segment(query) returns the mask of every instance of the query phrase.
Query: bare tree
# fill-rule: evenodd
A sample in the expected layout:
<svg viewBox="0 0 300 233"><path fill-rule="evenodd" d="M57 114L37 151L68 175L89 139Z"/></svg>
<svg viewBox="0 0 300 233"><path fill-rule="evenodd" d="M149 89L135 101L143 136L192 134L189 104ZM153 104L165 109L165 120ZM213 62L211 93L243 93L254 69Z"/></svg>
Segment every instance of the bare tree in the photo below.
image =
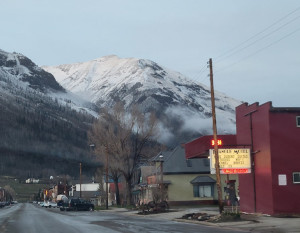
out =
<svg viewBox="0 0 300 233"><path fill-rule="evenodd" d="M152 155L147 148L156 144L152 140L157 133L157 121L155 115L151 113L146 115L141 113L135 106L129 113L125 111L124 105L117 103L111 111L105 110L101 113L101 117L94 124L90 136L91 141L101 144L97 151L97 152L104 162L104 157L103 148L106 148L109 158L109 163L110 175L115 174L113 178L117 187L117 181L121 174L122 174L126 182L126 191L127 203L131 203L132 199L132 186L131 186L133 175L141 161L155 155L157 151L154 146L152 149L153 154ZM102 152L100 153L101 148L102 148Z"/></svg>
<svg viewBox="0 0 300 233"><path fill-rule="evenodd" d="M119 155L115 153L115 150L113 150L115 142L117 139L114 134L116 130L117 125L115 120L110 114L107 109L102 109L98 120L94 122L93 126L89 134L89 139L91 143L95 145L94 151L97 158L101 163L106 165L106 156L110 157L109 158L108 168L110 177L114 182L116 189L116 199L117 205L121 205L120 196L118 182L121 175L122 174L119 168L120 158L119 160ZM105 173L105 168L101 170Z"/></svg>
<svg viewBox="0 0 300 233"><path fill-rule="evenodd" d="M10 186L9 185L5 185L4 187L5 193L5 197L6 201L12 201L16 196L15 190Z"/></svg>

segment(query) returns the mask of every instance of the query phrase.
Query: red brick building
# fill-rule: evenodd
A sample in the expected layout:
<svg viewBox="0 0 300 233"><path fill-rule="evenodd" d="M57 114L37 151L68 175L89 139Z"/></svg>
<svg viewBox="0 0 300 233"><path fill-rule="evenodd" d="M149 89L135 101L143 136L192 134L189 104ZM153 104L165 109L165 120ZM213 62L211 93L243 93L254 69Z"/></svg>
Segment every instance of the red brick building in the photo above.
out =
<svg viewBox="0 0 300 233"><path fill-rule="evenodd" d="M283 108L273 107L271 101L261 105L257 103L250 105L246 103L241 105L236 108L236 148L246 147L251 148L252 172L248 174L243 174L239 175L239 184L240 210L246 212L256 212L274 215L279 214L287 214L300 213L300 108ZM205 136L186 144L186 158L206 157L209 147L208 140L213 136ZM231 135L226 136L220 135L224 142L229 140L233 143L235 138Z"/></svg>
<svg viewBox="0 0 300 233"><path fill-rule="evenodd" d="M272 102L261 105L257 103L251 105L245 104L240 105L236 109L237 145L252 145L253 170L251 174L247 174L239 175L239 183L240 205L241 211L252 212L259 212L269 214L296 213L300 213L300 131L300 108L278 108L272 107Z"/></svg>

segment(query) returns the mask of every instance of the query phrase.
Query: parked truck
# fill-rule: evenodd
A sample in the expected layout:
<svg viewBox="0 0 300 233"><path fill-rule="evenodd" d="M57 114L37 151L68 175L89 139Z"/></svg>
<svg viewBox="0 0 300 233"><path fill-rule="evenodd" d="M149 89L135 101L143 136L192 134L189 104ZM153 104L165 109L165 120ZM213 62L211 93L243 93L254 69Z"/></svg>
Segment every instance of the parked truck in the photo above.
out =
<svg viewBox="0 0 300 233"><path fill-rule="evenodd" d="M94 211L94 203L93 205L90 201L79 198L72 198L62 203L62 206L60 208L61 211L72 211L70 210L78 211L85 210L90 211Z"/></svg>

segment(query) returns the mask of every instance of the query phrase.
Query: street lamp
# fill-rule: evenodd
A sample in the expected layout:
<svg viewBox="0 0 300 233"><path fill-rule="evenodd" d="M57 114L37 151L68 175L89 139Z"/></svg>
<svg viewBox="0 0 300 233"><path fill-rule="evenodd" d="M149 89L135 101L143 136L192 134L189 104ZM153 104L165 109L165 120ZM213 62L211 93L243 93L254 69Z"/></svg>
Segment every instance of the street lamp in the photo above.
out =
<svg viewBox="0 0 300 233"><path fill-rule="evenodd" d="M82 191L81 193L82 181L82 163L80 163L80 199L82 197L81 195Z"/></svg>
<svg viewBox="0 0 300 233"><path fill-rule="evenodd" d="M105 147L106 155L106 210L108 210L108 146L106 143Z"/></svg>
<svg viewBox="0 0 300 233"><path fill-rule="evenodd" d="M106 185L106 210L108 210L108 145L106 142L105 146L105 150L106 162L105 168L106 172L106 183L105 181ZM95 144L90 144L90 147L93 148L95 147Z"/></svg>
<svg viewBox="0 0 300 233"><path fill-rule="evenodd" d="M161 201L165 200L164 199L164 191L163 176L163 161L164 163L163 158L163 156L160 152L159 159L160 163L160 167L161 171L160 170L161 176L161 180L160 178L161 184Z"/></svg>

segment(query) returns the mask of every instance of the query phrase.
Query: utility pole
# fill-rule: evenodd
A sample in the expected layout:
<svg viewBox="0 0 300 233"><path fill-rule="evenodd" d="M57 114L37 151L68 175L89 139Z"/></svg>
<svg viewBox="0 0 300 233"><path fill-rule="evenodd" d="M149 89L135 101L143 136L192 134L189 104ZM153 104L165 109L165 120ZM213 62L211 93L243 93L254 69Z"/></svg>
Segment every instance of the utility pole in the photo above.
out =
<svg viewBox="0 0 300 233"><path fill-rule="evenodd" d="M108 210L108 147L107 143L105 147L106 155L106 210Z"/></svg>
<svg viewBox="0 0 300 233"><path fill-rule="evenodd" d="M82 163L80 163L80 199L81 197L81 192L82 178Z"/></svg>
<svg viewBox="0 0 300 233"><path fill-rule="evenodd" d="M64 192L65 196L69 197L68 196L70 195L67 195L67 189L66 185L67 187L66 175L64 175Z"/></svg>
<svg viewBox="0 0 300 233"><path fill-rule="evenodd" d="M213 74L212 59L209 59L210 76L211 92L211 99L212 109L213 129L214 142L215 161L216 174L217 186L218 195L219 209L220 215L223 211L223 201L222 197L221 180L220 172L219 159L218 149L217 136L216 114L215 109L215 100L214 93Z"/></svg>
<svg viewBox="0 0 300 233"><path fill-rule="evenodd" d="M163 155L162 154L159 156L160 160L160 170L161 180L160 178L161 184L161 202L164 201L164 190L163 175L163 161L164 163L163 159Z"/></svg>

